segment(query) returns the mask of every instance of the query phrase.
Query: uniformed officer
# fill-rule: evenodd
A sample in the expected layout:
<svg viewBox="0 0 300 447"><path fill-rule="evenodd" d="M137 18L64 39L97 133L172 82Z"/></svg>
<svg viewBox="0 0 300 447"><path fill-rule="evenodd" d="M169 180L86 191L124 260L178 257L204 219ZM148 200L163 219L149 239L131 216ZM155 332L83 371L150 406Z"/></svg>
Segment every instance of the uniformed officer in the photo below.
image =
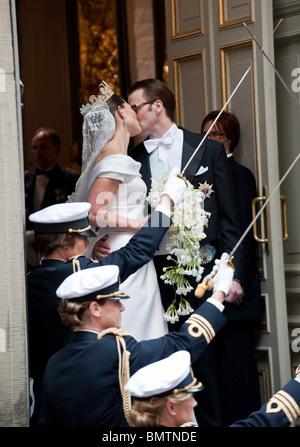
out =
<svg viewBox="0 0 300 447"><path fill-rule="evenodd" d="M134 337L119 329L121 325L121 313L124 309L123 301L130 297L119 290L119 269L115 266L104 266L76 272L68 277L57 290L57 294L62 300L59 310L62 321L74 329L69 343L49 359L44 375L40 425L55 426L123 427L131 425L130 416L131 397L123 388L131 374L147 364L160 360L179 350L190 350L192 362L196 360L206 348L216 334L224 325L226 320L222 314L223 302L231 287L234 270L228 262L228 255L224 254L219 265L212 296L189 317L178 332L171 332L160 338L138 342Z"/></svg>
<svg viewBox="0 0 300 447"><path fill-rule="evenodd" d="M139 427L154 427L159 426L168 427L197 426L197 422L194 409L198 405L193 394L200 391L204 388L202 383L195 378L191 366L191 357L189 352L182 350L174 353L168 357L145 366L133 374L125 386L125 391L129 392L133 399L133 404L130 414L130 418L134 426Z"/></svg>
<svg viewBox="0 0 300 447"><path fill-rule="evenodd" d="M170 217L173 204L182 201L186 186L184 181L177 177L175 170L168 178L160 204L152 214L148 222L129 242L126 246L97 262L85 256L89 238L95 235L90 226L89 218L90 204L82 202L56 204L32 214L29 218L33 225L36 241L42 256L41 264L27 276L28 311L29 333L29 357L30 377L34 380L33 385L35 400L35 412L31 419L31 425L35 425L39 406L39 397L43 373L48 359L64 345L70 333L69 328L63 325L57 312L58 302L56 290L65 278L77 270L93 268L102 265L114 264L119 266L122 282L151 259L161 240L171 223Z"/></svg>
<svg viewBox="0 0 300 447"><path fill-rule="evenodd" d="M164 359L150 364L137 371L129 380L124 389L129 392L133 398L133 404L130 414L131 420L136 427L149 427L162 426L166 427L195 426L197 423L195 418L194 409L197 404L192 394L202 389L202 384L190 373L191 363L189 353L185 351L180 351ZM287 427L300 416L300 364L295 373L296 378L291 380L265 404L258 411L254 412L245 419L234 423L229 427Z"/></svg>

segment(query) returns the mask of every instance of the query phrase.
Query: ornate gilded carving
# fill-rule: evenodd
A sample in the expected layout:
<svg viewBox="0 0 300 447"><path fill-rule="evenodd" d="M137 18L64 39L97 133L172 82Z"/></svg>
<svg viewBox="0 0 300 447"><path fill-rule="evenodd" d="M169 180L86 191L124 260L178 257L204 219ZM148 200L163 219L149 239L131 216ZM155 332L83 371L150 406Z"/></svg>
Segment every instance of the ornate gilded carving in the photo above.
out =
<svg viewBox="0 0 300 447"><path fill-rule="evenodd" d="M80 101L84 103L88 101L90 95L98 91L98 85L101 80L105 80L116 93L120 93L118 48L116 16L116 0L77 0L78 18L79 53L81 77L81 86L79 94Z"/></svg>

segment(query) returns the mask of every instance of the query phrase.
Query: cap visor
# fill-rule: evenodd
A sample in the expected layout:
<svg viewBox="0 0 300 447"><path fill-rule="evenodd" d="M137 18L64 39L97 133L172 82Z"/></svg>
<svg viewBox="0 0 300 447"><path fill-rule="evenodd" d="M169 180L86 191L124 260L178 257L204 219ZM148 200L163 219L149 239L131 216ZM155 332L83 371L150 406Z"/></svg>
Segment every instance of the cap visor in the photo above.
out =
<svg viewBox="0 0 300 447"><path fill-rule="evenodd" d="M126 294L123 294L119 296L109 297L109 299L116 300L125 299L129 299L130 297L130 296Z"/></svg>
<svg viewBox="0 0 300 447"><path fill-rule="evenodd" d="M191 389L185 390L190 393L194 393L202 391L204 389L204 385L200 382L198 382L196 386L195 384Z"/></svg>
<svg viewBox="0 0 300 447"><path fill-rule="evenodd" d="M92 229L88 229L90 230L80 232L79 234L86 237L95 237L97 236L96 231L95 233Z"/></svg>

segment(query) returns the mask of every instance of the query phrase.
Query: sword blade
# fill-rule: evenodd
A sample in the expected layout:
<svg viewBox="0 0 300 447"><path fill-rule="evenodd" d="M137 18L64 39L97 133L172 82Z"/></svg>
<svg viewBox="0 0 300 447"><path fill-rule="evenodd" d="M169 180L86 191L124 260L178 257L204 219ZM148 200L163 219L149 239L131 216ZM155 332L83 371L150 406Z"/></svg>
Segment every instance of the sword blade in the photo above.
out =
<svg viewBox="0 0 300 447"><path fill-rule="evenodd" d="M249 225L240 239L236 245L231 252L231 255L233 255L255 223L256 221L270 201L273 196L279 188L298 160L300 156L300 152L278 184L274 189L272 193L266 201L255 217ZM266 58L269 63L273 69L275 73L294 101L299 106L300 106L299 102L280 74L255 37L247 25L244 22L243 24L246 28L256 43L259 48L261 52ZM282 21L282 18L277 25L276 30Z"/></svg>
<svg viewBox="0 0 300 447"><path fill-rule="evenodd" d="M239 247L248 233L251 229L259 217L270 201L274 195L293 168L297 162L300 157L300 153L299 153L294 160L284 175L274 189L268 198L249 225L237 243L233 249L230 254L230 256L234 256L233 255Z"/></svg>
<svg viewBox="0 0 300 447"><path fill-rule="evenodd" d="M249 32L253 39L256 43L258 47L269 63L274 71L276 75L279 79L294 101L299 107L300 105L300 103L281 75L274 65L273 63L263 49L258 41L249 28L246 23L243 23L247 30Z"/></svg>
<svg viewBox="0 0 300 447"><path fill-rule="evenodd" d="M219 118L229 103L232 99L242 83L252 68L256 61L258 57L263 51L265 47L268 43L269 41L276 31L278 27L281 24L282 20L282 18L278 23L274 29L272 33L267 40L264 45L254 59L242 77L233 91L224 105L220 111L218 115L206 133L199 144L196 148L188 161L184 167L181 173L181 177L182 175L183 177L186 170L197 153L207 138L211 130L217 122Z"/></svg>

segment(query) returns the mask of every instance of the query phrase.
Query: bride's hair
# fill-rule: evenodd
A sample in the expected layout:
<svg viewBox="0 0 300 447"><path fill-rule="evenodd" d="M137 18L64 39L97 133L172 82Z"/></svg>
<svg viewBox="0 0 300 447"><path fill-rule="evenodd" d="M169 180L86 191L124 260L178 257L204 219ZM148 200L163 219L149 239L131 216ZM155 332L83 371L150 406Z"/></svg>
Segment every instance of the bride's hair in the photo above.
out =
<svg viewBox="0 0 300 447"><path fill-rule="evenodd" d="M119 106L123 108L124 106L125 100L120 96L116 94L113 94L106 102L109 108L110 111L114 116Z"/></svg>
<svg viewBox="0 0 300 447"><path fill-rule="evenodd" d="M119 107L124 108L125 100L120 96L114 93L109 89L106 93L107 87L104 86L104 92L97 96L93 94L88 104L82 106L80 110L84 117L82 129L83 138L82 151L82 173L77 182L75 190L72 195L68 196L68 201L71 202L77 201L78 202L86 201L88 196L89 188L90 175L96 160L101 151L114 135L116 126L115 119L115 113ZM100 99L102 96L103 100Z"/></svg>

